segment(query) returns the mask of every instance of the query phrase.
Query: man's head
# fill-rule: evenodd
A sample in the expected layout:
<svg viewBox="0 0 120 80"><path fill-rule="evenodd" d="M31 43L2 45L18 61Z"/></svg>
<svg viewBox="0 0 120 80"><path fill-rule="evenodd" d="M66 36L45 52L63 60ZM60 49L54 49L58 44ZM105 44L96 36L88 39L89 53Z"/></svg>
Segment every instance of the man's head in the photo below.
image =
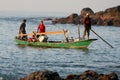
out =
<svg viewBox="0 0 120 80"><path fill-rule="evenodd" d="M88 13L87 12L86 17L89 17L90 14Z"/></svg>
<svg viewBox="0 0 120 80"><path fill-rule="evenodd" d="M23 19L23 22L26 22L26 19Z"/></svg>
<svg viewBox="0 0 120 80"><path fill-rule="evenodd" d="M43 24L43 20L41 20L40 23Z"/></svg>
<svg viewBox="0 0 120 80"><path fill-rule="evenodd" d="M86 16L89 16L91 14L87 13Z"/></svg>

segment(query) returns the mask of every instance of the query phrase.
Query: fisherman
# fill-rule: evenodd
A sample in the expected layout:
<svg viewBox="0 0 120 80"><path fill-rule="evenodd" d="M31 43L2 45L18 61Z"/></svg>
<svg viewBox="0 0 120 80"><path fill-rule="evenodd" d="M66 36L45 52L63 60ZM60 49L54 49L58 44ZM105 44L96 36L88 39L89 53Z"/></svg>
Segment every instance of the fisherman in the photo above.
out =
<svg viewBox="0 0 120 80"><path fill-rule="evenodd" d="M42 20L41 19L39 26L38 24L37 33L44 33L46 28L45 27L45 26ZM37 35L37 37L40 42L44 42L44 39L46 41L47 36L43 34L39 35Z"/></svg>
<svg viewBox="0 0 120 80"><path fill-rule="evenodd" d="M35 32L33 30L33 34L32 37L28 38L28 40L26 41L31 42L37 42L38 40Z"/></svg>
<svg viewBox="0 0 120 80"><path fill-rule="evenodd" d="M89 39L90 32L91 26L91 18L89 17L89 13L87 13L84 21L84 29L83 38L84 40L87 32L87 39Z"/></svg>
<svg viewBox="0 0 120 80"><path fill-rule="evenodd" d="M43 22L44 21L40 21L40 25L39 23L37 30L37 33L44 33L45 31L45 26Z"/></svg>
<svg viewBox="0 0 120 80"><path fill-rule="evenodd" d="M19 34L26 34L26 29L25 31L26 25L26 19L23 19L22 23L19 28ZM24 36L20 37L22 36L18 37L23 40L27 40L27 36L22 35Z"/></svg>

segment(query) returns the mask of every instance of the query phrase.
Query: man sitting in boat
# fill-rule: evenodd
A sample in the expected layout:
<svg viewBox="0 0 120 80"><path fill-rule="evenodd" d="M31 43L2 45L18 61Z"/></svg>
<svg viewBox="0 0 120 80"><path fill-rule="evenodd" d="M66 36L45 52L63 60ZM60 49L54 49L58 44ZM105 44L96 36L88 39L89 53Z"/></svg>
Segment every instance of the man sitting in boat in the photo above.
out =
<svg viewBox="0 0 120 80"><path fill-rule="evenodd" d="M30 42L37 42L38 40L36 37L35 33L34 35L31 35L33 36L26 41Z"/></svg>
<svg viewBox="0 0 120 80"><path fill-rule="evenodd" d="M45 35L41 35L40 37L39 35L38 41L41 42L47 42L48 37Z"/></svg>
<svg viewBox="0 0 120 80"><path fill-rule="evenodd" d="M40 21L40 25L39 23L37 30L37 33L45 33L45 26L43 22L44 21ZM46 42L48 38L45 34L40 34L38 35L37 36L38 40L41 42Z"/></svg>

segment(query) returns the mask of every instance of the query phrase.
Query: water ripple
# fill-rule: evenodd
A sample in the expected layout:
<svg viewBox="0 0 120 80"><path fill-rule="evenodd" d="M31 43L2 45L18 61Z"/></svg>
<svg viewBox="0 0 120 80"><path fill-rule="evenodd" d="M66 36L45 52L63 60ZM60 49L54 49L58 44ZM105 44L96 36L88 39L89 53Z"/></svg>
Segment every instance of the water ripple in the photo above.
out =
<svg viewBox="0 0 120 80"><path fill-rule="evenodd" d="M0 18L0 65L0 77L4 78L7 80L15 80L20 77L24 76L32 72L40 70L50 70L58 72L60 75L64 77L65 76L72 73L75 74L79 74L84 71L89 69L97 71L99 73L107 73L111 71L114 71L120 74L120 71L118 70L120 67L120 61L119 63L120 57L119 58L120 54L119 55L120 48L120 38L119 36L120 32L120 28L114 27L106 27L100 26L102 27L93 26L93 30L94 30L102 37L113 45L114 45L114 48L110 48L107 44L100 39L93 33L91 32L90 38L97 38L98 40L92 43L88 48L89 49L69 49L49 48L39 48L23 46L16 45L14 38L18 32L18 27L20 24L23 17L13 17L15 18L9 17L11 18ZM70 32L69 37L78 37L77 28L77 26L76 25L68 24L57 24L55 25L49 24L46 22L45 21L47 31L51 31L65 29L65 28L69 30ZM29 17L31 18L28 18L27 26L26 28L27 32L32 32L30 31L36 30L38 24L36 23L40 21L40 18L35 18ZM60 36L52 35L48 35L50 40L57 39L62 40L64 39L64 35L58 35ZM83 29L83 25L81 25L80 33L82 37Z"/></svg>

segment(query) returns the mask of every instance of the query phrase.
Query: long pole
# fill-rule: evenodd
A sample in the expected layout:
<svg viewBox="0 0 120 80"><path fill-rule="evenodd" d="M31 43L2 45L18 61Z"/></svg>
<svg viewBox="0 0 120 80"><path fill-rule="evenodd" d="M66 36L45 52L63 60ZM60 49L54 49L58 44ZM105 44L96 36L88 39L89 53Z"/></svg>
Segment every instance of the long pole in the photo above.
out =
<svg viewBox="0 0 120 80"><path fill-rule="evenodd" d="M80 41L80 24L78 24L78 35Z"/></svg>
<svg viewBox="0 0 120 80"><path fill-rule="evenodd" d="M95 30L89 29L94 33L106 43L112 48L114 47L110 44L100 36L94 31Z"/></svg>

